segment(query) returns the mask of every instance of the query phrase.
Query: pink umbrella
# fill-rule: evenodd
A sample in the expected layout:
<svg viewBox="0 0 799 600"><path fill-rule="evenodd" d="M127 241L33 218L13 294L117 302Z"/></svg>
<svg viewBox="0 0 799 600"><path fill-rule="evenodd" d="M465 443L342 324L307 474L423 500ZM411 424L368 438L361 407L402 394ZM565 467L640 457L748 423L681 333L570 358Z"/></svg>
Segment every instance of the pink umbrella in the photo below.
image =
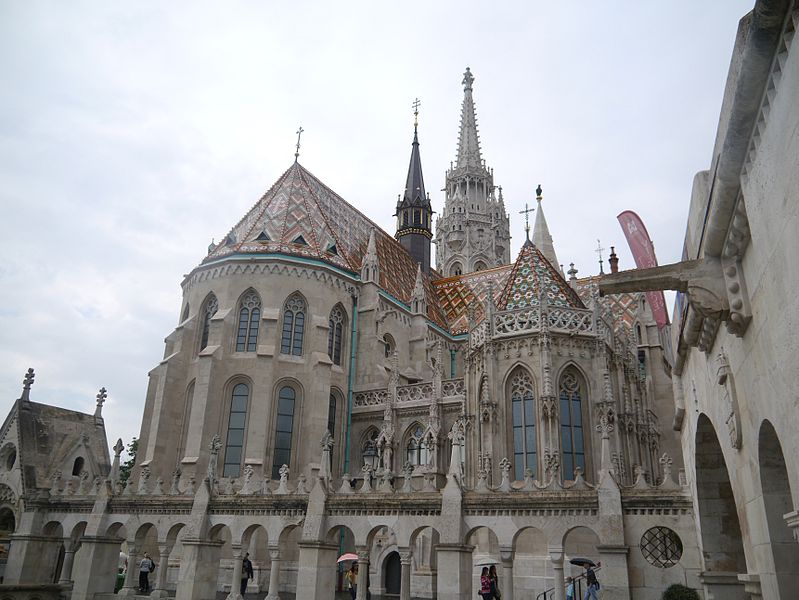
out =
<svg viewBox="0 0 799 600"><path fill-rule="evenodd" d="M342 555L337 559L337 563L339 563L347 561L357 561L358 559L358 555L354 553L346 553Z"/></svg>

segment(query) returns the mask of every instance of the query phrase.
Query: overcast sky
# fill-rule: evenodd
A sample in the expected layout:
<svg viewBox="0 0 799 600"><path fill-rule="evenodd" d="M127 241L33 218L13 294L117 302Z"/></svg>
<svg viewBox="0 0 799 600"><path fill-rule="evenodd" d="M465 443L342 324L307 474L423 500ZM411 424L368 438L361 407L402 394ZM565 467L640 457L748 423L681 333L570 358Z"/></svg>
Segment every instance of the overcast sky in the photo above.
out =
<svg viewBox="0 0 799 600"><path fill-rule="evenodd" d="M581 277L598 272L596 245L615 245L624 269L634 266L615 216L624 209L637 210L650 230L661 265L679 260L693 174L709 165L722 94L738 20L752 7L752 0L587 2L160 2L40 2L24 0L0 2L0 353L0 411L4 415L19 396L25 369L37 369L31 399L91 413L99 386L109 388L105 414L109 444L138 435L149 371L163 357L163 340L179 321L181 277L200 262L212 237L219 240L293 161L296 127L303 125L301 164L390 232L393 206L404 186L412 136L412 100L421 98L419 134L426 185L439 212L443 203L444 171L455 156L464 67L471 66L483 154L503 191L512 222L513 257L524 239L522 209L539 182L544 188L544 208L561 263L575 262Z"/></svg>

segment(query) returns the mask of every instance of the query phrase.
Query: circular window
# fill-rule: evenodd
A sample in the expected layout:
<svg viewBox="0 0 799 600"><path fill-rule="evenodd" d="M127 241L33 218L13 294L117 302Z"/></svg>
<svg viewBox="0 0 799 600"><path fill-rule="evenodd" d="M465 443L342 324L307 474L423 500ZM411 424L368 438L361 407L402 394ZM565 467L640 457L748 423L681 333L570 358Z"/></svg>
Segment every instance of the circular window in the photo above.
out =
<svg viewBox="0 0 799 600"><path fill-rule="evenodd" d="M643 535L641 539L640 546L641 551L645 559L651 564L659 568L670 568L678 563L683 553L683 546L680 537L672 530L666 527L659 526L648 529Z"/></svg>
<svg viewBox="0 0 799 600"><path fill-rule="evenodd" d="M0 464L6 471L10 471L14 467L17 458L17 454L15 446L11 443L7 443L0 452Z"/></svg>

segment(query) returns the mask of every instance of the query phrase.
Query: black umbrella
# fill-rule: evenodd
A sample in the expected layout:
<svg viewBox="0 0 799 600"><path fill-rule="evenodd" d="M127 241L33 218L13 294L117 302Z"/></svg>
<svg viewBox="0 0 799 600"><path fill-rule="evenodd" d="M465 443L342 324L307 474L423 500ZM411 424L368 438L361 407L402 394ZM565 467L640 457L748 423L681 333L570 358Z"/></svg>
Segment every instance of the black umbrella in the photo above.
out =
<svg viewBox="0 0 799 600"><path fill-rule="evenodd" d="M569 562L574 565L581 566L587 565L591 567L595 567L597 565L589 559L585 558L572 558Z"/></svg>

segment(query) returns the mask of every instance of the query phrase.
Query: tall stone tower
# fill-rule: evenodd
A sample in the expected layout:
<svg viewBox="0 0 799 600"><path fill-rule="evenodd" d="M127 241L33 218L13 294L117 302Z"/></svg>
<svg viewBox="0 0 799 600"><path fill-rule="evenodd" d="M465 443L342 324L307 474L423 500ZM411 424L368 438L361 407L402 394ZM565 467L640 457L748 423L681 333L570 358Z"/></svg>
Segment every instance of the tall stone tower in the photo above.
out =
<svg viewBox="0 0 799 600"><path fill-rule="evenodd" d="M448 277L510 263L510 243L509 220L505 210L501 189L496 189L493 182L493 170L488 168L481 156L475 108L472 94L474 78L468 66L463 76L464 96L462 106L457 157L455 164L446 172L445 205L436 227L436 268L444 277Z"/></svg>
<svg viewBox="0 0 799 600"><path fill-rule="evenodd" d="M397 217L397 229L395 237L421 267L422 272L428 273L431 267L432 209L430 199L425 190L419 149L418 132L418 100L416 105L412 150L404 194L398 198L395 216Z"/></svg>

